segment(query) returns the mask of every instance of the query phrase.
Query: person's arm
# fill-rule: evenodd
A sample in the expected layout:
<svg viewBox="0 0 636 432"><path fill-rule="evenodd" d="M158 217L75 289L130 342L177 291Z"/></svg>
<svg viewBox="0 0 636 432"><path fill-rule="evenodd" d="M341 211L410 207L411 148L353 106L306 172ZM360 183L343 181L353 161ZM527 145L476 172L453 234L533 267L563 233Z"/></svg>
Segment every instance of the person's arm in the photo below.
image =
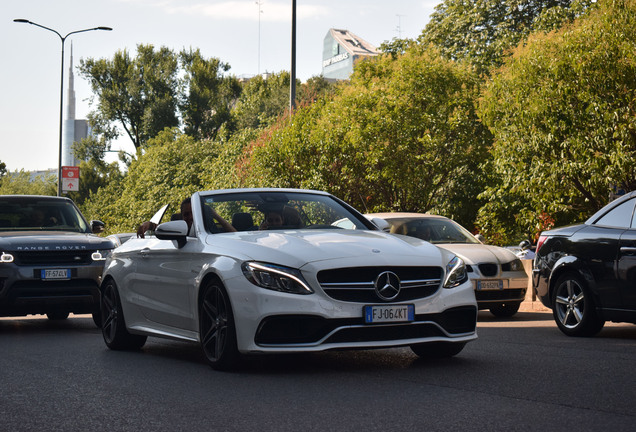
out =
<svg viewBox="0 0 636 432"><path fill-rule="evenodd" d="M217 220L225 230L227 232L236 232L237 230L228 222L217 213L214 208L210 207L213 218Z"/></svg>
<svg viewBox="0 0 636 432"><path fill-rule="evenodd" d="M157 225L149 221L146 221L139 226L137 230L137 237L140 238L145 238L145 233L148 231L153 231L155 230Z"/></svg>

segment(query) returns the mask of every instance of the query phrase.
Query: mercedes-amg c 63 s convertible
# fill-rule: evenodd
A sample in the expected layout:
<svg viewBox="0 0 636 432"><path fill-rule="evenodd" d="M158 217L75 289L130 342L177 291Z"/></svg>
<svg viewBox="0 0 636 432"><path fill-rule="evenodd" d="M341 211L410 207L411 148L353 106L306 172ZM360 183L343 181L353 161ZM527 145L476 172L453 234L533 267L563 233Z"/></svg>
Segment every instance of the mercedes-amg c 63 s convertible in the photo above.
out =
<svg viewBox="0 0 636 432"><path fill-rule="evenodd" d="M159 223L152 234L125 242L107 259L101 289L102 329L105 342L112 349L140 349L148 336L186 340L200 344L207 361L214 369L233 369L243 355L322 351L333 349L367 349L407 346L420 357L448 357L458 354L467 342L476 339L477 306L474 292L463 261L453 253L416 238L394 236L379 229L373 222L339 199L325 192L291 189L236 189L193 193L182 219ZM340 228L343 218L351 222L346 229Z"/></svg>

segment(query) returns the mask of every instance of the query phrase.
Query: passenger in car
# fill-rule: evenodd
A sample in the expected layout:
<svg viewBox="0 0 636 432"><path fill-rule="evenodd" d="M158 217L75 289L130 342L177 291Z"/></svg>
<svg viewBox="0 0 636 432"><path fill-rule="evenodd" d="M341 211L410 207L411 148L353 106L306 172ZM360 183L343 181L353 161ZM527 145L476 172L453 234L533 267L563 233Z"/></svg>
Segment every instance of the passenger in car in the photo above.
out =
<svg viewBox="0 0 636 432"><path fill-rule="evenodd" d="M283 225L283 218L281 212L270 210L265 213L263 222L261 223L260 230L265 230L280 227Z"/></svg>

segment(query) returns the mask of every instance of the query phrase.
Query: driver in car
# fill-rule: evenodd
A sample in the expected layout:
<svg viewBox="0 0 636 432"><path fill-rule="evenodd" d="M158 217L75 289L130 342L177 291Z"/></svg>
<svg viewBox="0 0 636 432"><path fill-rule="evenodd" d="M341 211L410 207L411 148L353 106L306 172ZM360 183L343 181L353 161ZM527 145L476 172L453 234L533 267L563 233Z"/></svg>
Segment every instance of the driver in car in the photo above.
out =
<svg viewBox="0 0 636 432"><path fill-rule="evenodd" d="M188 231L190 234L193 223L193 216L190 197L189 197L182 201L180 208L180 219L185 221L188 227ZM233 232L237 230L228 222L224 219L211 207L209 207L213 218L217 220L227 232ZM137 238L145 238L145 233L148 231L154 231L157 225L149 221L146 221L139 226L137 230ZM178 214L174 214L172 220L178 220Z"/></svg>

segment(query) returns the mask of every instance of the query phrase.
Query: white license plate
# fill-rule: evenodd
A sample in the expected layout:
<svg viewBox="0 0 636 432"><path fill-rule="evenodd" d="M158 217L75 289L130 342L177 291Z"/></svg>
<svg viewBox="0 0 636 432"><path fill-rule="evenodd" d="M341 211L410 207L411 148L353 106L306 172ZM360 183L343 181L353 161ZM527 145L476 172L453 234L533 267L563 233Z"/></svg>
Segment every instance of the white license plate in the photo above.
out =
<svg viewBox="0 0 636 432"><path fill-rule="evenodd" d="M504 288L504 284L502 280L480 280L482 281L477 281L477 290L501 290Z"/></svg>
<svg viewBox="0 0 636 432"><path fill-rule="evenodd" d="M414 321L414 304L402 304L400 305L385 305L365 306L364 311L365 323L371 323L398 322L407 322Z"/></svg>
<svg viewBox="0 0 636 432"><path fill-rule="evenodd" d="M66 280L71 278L71 269L47 269L45 270L41 270L41 278L44 280Z"/></svg>

